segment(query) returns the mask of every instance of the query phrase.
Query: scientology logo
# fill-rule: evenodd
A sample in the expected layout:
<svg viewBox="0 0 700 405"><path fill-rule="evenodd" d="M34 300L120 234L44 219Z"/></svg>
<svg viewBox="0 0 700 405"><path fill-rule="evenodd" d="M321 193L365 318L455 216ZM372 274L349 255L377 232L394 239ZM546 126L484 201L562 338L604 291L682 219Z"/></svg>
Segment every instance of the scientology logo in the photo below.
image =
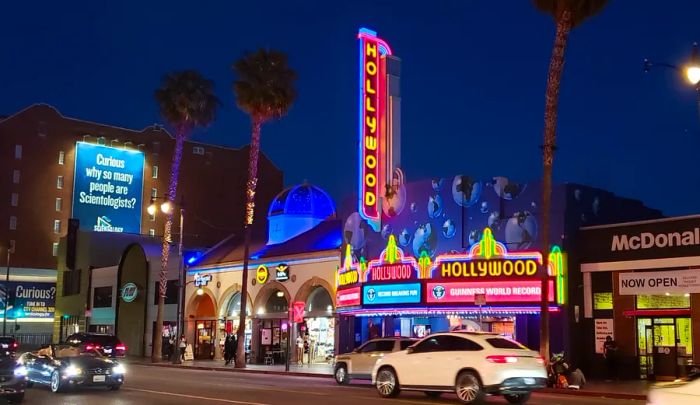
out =
<svg viewBox="0 0 700 405"><path fill-rule="evenodd" d="M111 221L108 217L104 216L98 216L96 220L96 224L94 227L94 232L123 232L123 227L115 227L111 225Z"/></svg>

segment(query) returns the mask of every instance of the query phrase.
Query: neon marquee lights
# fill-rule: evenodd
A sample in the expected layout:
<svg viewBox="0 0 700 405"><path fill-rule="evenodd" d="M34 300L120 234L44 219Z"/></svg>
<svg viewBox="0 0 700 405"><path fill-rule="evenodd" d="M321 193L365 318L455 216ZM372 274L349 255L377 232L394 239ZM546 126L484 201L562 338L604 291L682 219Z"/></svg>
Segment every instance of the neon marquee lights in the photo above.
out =
<svg viewBox="0 0 700 405"><path fill-rule="evenodd" d="M391 50L386 42L377 37L376 32L362 28L358 33L360 57L359 148L359 203L358 212L375 231L379 231L381 220L381 186L384 180L380 177L383 152L381 150L386 132L386 70L384 57L391 54Z"/></svg>

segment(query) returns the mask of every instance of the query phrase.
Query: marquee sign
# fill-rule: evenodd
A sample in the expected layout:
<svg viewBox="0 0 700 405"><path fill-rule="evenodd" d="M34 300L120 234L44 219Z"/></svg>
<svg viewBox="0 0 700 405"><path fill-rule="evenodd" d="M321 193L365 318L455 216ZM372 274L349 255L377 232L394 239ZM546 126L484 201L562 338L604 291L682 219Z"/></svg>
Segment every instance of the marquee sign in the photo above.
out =
<svg viewBox="0 0 700 405"><path fill-rule="evenodd" d="M336 291L336 307L340 308L341 307L356 306L361 304L361 287L354 287L349 289L341 290Z"/></svg>
<svg viewBox="0 0 700 405"><path fill-rule="evenodd" d="M361 305L403 304L473 304L477 295L483 294L488 304L515 303L539 303L541 295L541 279L540 270L543 263L542 255L538 252L509 252L503 244L495 240L490 229L486 227L480 242L473 245L468 253L438 255L434 262L424 251L418 259L404 255L403 250L397 246L394 235L389 236L387 246L378 259L365 262L363 258L354 263L350 249L347 245L343 266L336 272L337 299L338 307L360 305L358 301L358 289L362 288ZM549 300L562 305L565 300L565 281L563 252L555 245L549 255ZM352 304L341 305L342 299Z"/></svg>
<svg viewBox="0 0 700 405"><path fill-rule="evenodd" d="M358 33L360 57L359 122L359 204L358 211L375 231L379 231L382 211L380 205L382 179L381 174L382 156L386 131L386 100L387 94L385 57L391 54L391 49L385 41L377 37L376 32L363 28Z"/></svg>

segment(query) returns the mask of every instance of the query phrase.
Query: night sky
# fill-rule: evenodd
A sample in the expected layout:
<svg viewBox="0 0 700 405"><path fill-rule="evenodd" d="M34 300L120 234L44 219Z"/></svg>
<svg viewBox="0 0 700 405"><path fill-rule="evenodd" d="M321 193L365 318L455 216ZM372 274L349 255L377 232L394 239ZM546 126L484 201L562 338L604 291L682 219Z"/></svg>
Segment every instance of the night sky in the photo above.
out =
<svg viewBox="0 0 700 405"><path fill-rule="evenodd" d="M403 164L408 180L465 174L484 179L499 175L525 182L540 178L545 81L555 31L551 18L536 11L529 1L373 1L271 0L263 2L172 0L168 1L70 2L6 2L1 13L0 114L8 115L36 101L52 104L67 116L138 129L162 120L152 95L165 71L195 68L214 81L223 106L214 124L194 134L196 140L239 147L249 142L249 120L236 106L231 87L234 76L229 66L247 50L268 47L287 52L298 75L299 98L286 119L263 126L263 150L284 172L287 185L307 180L328 190L337 201L353 193L356 187L357 91L357 28L364 26L377 30L403 61L402 93ZM575 30L570 38L561 92L555 181L584 183L637 199L670 215L700 213L700 170L697 157L700 147L700 118L696 93L678 72L659 68L645 75L641 70L644 57L679 64L688 60L693 42L700 40L700 2L619 1L613 1L602 13Z"/></svg>

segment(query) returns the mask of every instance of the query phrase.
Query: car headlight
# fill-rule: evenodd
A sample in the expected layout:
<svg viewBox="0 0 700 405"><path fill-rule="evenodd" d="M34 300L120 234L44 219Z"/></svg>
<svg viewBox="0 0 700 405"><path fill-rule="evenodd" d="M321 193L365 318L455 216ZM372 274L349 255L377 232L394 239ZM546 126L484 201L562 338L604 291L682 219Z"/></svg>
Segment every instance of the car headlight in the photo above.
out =
<svg viewBox="0 0 700 405"><path fill-rule="evenodd" d="M20 366L14 369L14 375L17 377L26 377L28 373L28 371L26 367L24 366Z"/></svg>
<svg viewBox="0 0 700 405"><path fill-rule="evenodd" d="M115 374L125 374L126 372L126 370L124 366L120 364L119 364L112 368L112 373Z"/></svg>
<svg viewBox="0 0 700 405"><path fill-rule="evenodd" d="M82 374L82 370L72 365L69 365L64 371L65 376L70 377L76 376Z"/></svg>

